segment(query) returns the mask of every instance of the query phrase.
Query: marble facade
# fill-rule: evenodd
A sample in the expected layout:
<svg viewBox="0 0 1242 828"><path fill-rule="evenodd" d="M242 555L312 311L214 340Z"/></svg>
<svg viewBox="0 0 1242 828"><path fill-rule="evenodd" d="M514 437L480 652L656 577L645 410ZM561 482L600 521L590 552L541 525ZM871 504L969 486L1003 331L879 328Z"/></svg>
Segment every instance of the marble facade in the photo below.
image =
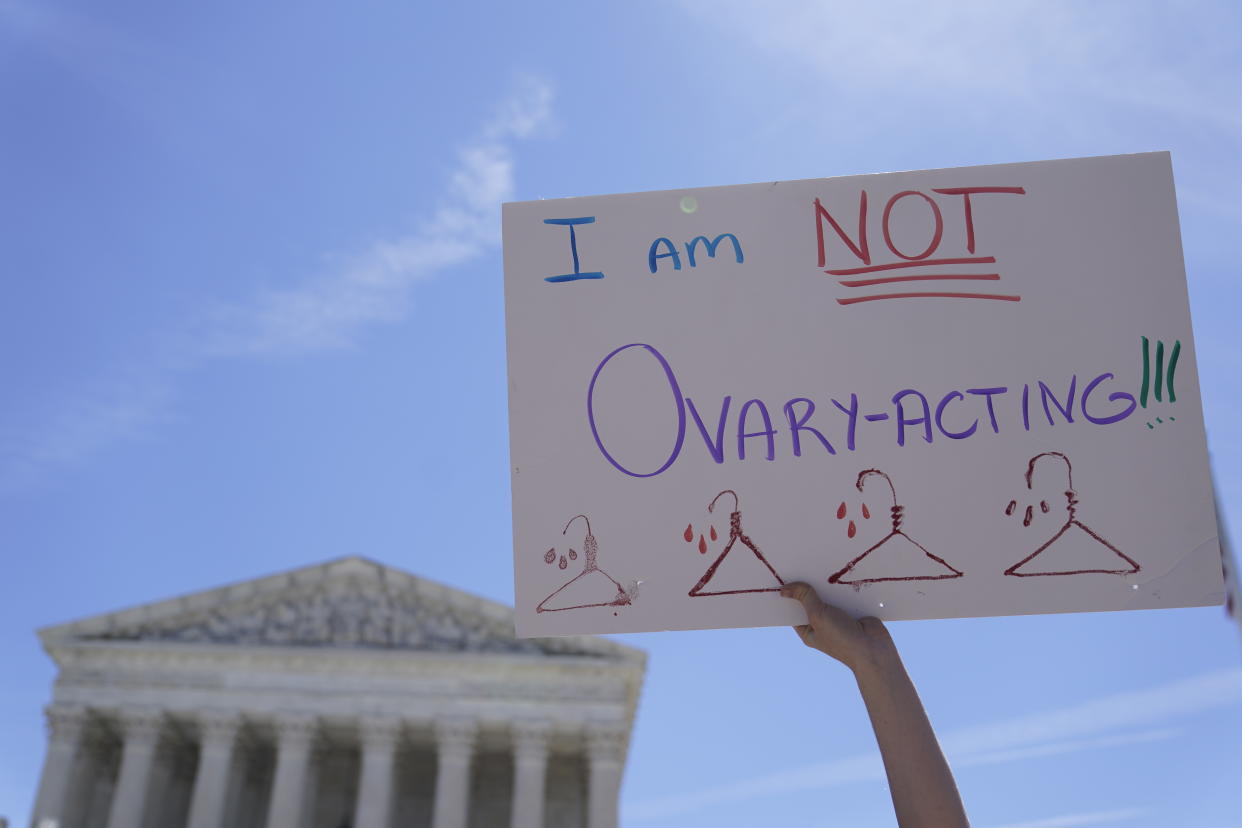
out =
<svg viewBox="0 0 1242 828"><path fill-rule="evenodd" d="M616 828L619 789L646 661L643 652L595 637L520 640L514 637L511 609L361 558L354 557L41 630L41 642L60 668L47 714L49 741L34 809L35 828L492 828Z"/></svg>

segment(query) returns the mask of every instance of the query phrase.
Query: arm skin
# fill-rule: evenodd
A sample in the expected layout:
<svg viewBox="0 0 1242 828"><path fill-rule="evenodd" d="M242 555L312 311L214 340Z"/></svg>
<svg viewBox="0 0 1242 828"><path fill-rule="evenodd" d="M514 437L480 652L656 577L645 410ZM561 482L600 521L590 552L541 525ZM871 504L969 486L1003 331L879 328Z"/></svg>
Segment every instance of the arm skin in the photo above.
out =
<svg viewBox="0 0 1242 828"><path fill-rule="evenodd" d="M780 594L803 603L809 623L793 627L803 643L840 661L852 670L869 714L884 763L898 823L901 828L970 828L952 773L944 757L915 688L883 623L872 616L856 620L840 609L823 603L810 585L801 582L784 585Z"/></svg>

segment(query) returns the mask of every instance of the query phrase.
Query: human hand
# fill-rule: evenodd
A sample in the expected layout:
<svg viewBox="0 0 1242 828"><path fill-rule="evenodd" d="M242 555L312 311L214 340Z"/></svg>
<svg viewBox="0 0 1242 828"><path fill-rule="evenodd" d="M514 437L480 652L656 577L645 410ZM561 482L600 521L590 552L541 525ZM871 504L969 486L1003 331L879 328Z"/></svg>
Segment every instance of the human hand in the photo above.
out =
<svg viewBox="0 0 1242 828"><path fill-rule="evenodd" d="M793 627L804 644L827 654L856 672L861 667L874 664L879 653L893 649L892 640L882 622L873 616L856 620L837 607L823 603L813 588L805 582L794 582L782 586L781 596L799 601L805 609L809 623Z"/></svg>
<svg viewBox="0 0 1242 828"><path fill-rule="evenodd" d="M793 627L804 643L831 656L852 669L870 718L885 767L898 824L904 827L970 828L954 779L914 686L906 672L892 640L882 622L873 616L856 620L837 607L824 604L809 583L797 582L782 586L781 595L799 601L806 610L807 623Z"/></svg>

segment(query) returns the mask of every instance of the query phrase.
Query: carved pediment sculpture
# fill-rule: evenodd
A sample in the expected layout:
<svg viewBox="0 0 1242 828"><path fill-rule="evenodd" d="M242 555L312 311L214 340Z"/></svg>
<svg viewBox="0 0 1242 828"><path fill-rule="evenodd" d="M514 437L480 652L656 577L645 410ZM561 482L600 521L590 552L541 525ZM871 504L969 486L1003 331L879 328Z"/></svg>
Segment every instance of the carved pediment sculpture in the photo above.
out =
<svg viewBox="0 0 1242 828"><path fill-rule="evenodd" d="M43 630L44 639L202 643L244 646L285 646L402 649L438 652L494 652L503 653L604 655L608 643L575 639L519 639L514 636L511 610L455 590L426 582L406 573L360 558L348 558L301 570Z"/></svg>

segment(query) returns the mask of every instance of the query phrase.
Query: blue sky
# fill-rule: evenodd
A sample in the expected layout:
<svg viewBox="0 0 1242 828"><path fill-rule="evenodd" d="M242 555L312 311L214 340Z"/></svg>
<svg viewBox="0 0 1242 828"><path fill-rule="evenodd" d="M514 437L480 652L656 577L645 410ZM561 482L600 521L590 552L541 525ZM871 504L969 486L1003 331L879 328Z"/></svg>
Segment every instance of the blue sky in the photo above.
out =
<svg viewBox="0 0 1242 828"><path fill-rule="evenodd" d="M1209 440L1225 517L1242 526L1241 346L1236 337L1236 243L1242 220L1234 183L1242 178L1242 13L1230 2L663 3L587 4L238 3L0 1L0 284L0 547L6 574L0 610L0 814L25 824L45 743L40 714L54 675L34 628L344 555L359 554L498 600L512 602L499 202L517 200L1169 149L1173 154ZM1219 608L901 623L892 627L956 770L974 824L985 827L1236 825L1242 809L1242 680L1238 628ZM846 670L803 648L788 629L624 635L651 656L623 794L624 825L891 825L892 815L865 715Z"/></svg>

